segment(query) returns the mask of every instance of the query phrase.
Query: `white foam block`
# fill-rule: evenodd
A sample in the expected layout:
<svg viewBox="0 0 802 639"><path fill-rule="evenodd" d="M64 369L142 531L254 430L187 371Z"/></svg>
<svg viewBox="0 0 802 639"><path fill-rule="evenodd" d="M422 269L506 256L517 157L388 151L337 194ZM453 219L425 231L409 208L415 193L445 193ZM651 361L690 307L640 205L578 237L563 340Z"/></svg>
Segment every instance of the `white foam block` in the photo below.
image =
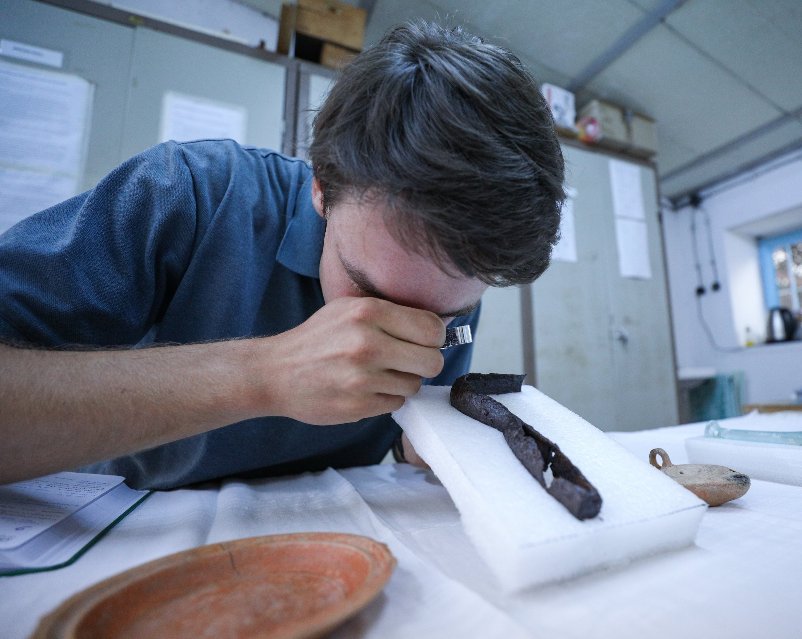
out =
<svg viewBox="0 0 802 639"><path fill-rule="evenodd" d="M531 386L524 386L522 392L492 396L559 446L603 496L601 513L593 520L578 521L539 485L518 461L499 432L455 410L449 403L450 387L427 386L392 415L406 433L418 453L425 459L447 490L459 510L466 532L506 592L577 576L599 568L693 543L706 504L649 464L632 456L626 449L581 418Z"/></svg>
<svg viewBox="0 0 802 639"><path fill-rule="evenodd" d="M780 483L802 486L802 446L729 440L705 437L686 438L685 445L690 464L713 464L725 466L747 475L751 478Z"/></svg>
<svg viewBox="0 0 802 639"><path fill-rule="evenodd" d="M802 446L795 444L768 443L711 437L693 437L685 440L685 446L690 463L723 465L746 474L752 478L781 483L802 486ZM744 416L729 419L719 422L720 426L736 432L740 430L756 434L762 431L776 433L797 433L802 431L802 411L787 411L765 414L754 412Z"/></svg>

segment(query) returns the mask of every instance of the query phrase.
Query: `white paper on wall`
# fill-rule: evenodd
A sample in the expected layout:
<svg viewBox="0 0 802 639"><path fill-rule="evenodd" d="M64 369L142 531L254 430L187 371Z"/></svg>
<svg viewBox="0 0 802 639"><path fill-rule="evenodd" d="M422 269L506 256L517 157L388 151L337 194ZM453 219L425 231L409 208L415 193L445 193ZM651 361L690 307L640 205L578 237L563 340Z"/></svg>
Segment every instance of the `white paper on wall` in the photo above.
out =
<svg viewBox="0 0 802 639"><path fill-rule="evenodd" d="M79 192L84 171L94 88L92 84L79 76L8 63L0 61L0 102L3 106L0 116L0 233L31 214L71 197Z"/></svg>
<svg viewBox="0 0 802 639"><path fill-rule="evenodd" d="M615 216L636 219L645 219L644 203L641 179L641 170L638 165L620 160L613 159L609 160L611 187Z"/></svg>
<svg viewBox="0 0 802 639"><path fill-rule="evenodd" d="M560 234L560 238L558 242L554 247L552 251L552 260L568 262L577 262L577 255L575 229L574 204L574 200L577 195L577 190L567 186L564 188L566 195L561 211Z"/></svg>
<svg viewBox="0 0 802 639"><path fill-rule="evenodd" d="M633 163L613 159L609 160L611 190L613 203L617 245L619 260L619 272L622 277L645 279L651 278L649 245L640 167Z"/></svg>
<svg viewBox="0 0 802 639"><path fill-rule="evenodd" d="M29 61L57 68L63 67L63 52L36 46L25 43L7 39L0 39L0 55Z"/></svg>
<svg viewBox="0 0 802 639"><path fill-rule="evenodd" d="M650 266L647 228L645 220L637 220L622 218L616 218L616 234L619 259L619 269L622 277L645 279L650 279L652 274Z"/></svg>
<svg viewBox="0 0 802 639"><path fill-rule="evenodd" d="M244 107L170 91L163 95L160 125L160 143L168 140L187 141L205 139L232 139L242 144L246 144L247 111Z"/></svg>

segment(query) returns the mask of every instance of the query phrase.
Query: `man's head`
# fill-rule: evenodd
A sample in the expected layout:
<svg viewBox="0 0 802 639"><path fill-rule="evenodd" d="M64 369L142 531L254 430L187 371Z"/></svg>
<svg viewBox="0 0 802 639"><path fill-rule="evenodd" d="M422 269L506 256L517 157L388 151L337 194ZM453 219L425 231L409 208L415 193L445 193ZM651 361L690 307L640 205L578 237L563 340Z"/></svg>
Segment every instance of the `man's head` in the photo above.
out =
<svg viewBox="0 0 802 639"><path fill-rule="evenodd" d="M343 71L316 118L310 155L327 214L344 201L371 203L381 210L386 227L403 248L434 261L442 271L460 277L474 278L493 286L532 282L546 269L558 231L563 179L563 159L548 106L540 94L536 83L514 55L465 32L426 23L414 23L391 30L378 44L362 53Z"/></svg>

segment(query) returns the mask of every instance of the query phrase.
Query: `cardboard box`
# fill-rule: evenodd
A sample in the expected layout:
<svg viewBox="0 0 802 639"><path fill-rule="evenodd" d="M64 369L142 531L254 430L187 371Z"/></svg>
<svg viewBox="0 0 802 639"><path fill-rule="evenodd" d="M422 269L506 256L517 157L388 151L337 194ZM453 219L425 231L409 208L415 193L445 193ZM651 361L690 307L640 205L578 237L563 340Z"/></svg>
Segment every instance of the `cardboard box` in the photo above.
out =
<svg viewBox="0 0 802 639"><path fill-rule="evenodd" d="M367 14L365 10L336 0L298 0L297 4L282 4L277 50L280 53L336 67L342 66L347 58L362 50Z"/></svg>
<svg viewBox="0 0 802 639"><path fill-rule="evenodd" d="M330 43L323 43L319 60L322 65L335 69L340 69L351 61L358 52Z"/></svg>
<svg viewBox="0 0 802 639"><path fill-rule="evenodd" d="M576 111L575 110L575 97L573 93L567 90L552 84L544 83L541 87L541 92L549 106L556 126L562 129L575 130Z"/></svg>
<svg viewBox="0 0 802 639"><path fill-rule="evenodd" d="M590 141L604 147L628 153L640 157L648 158L657 153L657 142L656 127L654 121L646 116L634 112L614 104L598 100L592 100L581 109L579 115L580 128L587 124L588 120L595 120L598 126L598 133L596 138Z"/></svg>

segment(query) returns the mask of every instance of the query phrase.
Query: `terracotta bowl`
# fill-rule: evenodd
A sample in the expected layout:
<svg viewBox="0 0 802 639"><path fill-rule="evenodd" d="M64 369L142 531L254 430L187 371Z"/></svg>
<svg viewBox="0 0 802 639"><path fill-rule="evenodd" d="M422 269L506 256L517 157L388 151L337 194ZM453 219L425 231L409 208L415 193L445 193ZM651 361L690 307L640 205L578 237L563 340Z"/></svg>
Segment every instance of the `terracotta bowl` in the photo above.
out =
<svg viewBox="0 0 802 639"><path fill-rule="evenodd" d="M299 533L251 538L205 546L171 555L131 569L97 584L75 595L42 619L33 637L37 639L110 639L159 637L180 638L305 638L322 636L356 613L379 594L393 571L396 561L386 546L366 537L335 533Z"/></svg>

